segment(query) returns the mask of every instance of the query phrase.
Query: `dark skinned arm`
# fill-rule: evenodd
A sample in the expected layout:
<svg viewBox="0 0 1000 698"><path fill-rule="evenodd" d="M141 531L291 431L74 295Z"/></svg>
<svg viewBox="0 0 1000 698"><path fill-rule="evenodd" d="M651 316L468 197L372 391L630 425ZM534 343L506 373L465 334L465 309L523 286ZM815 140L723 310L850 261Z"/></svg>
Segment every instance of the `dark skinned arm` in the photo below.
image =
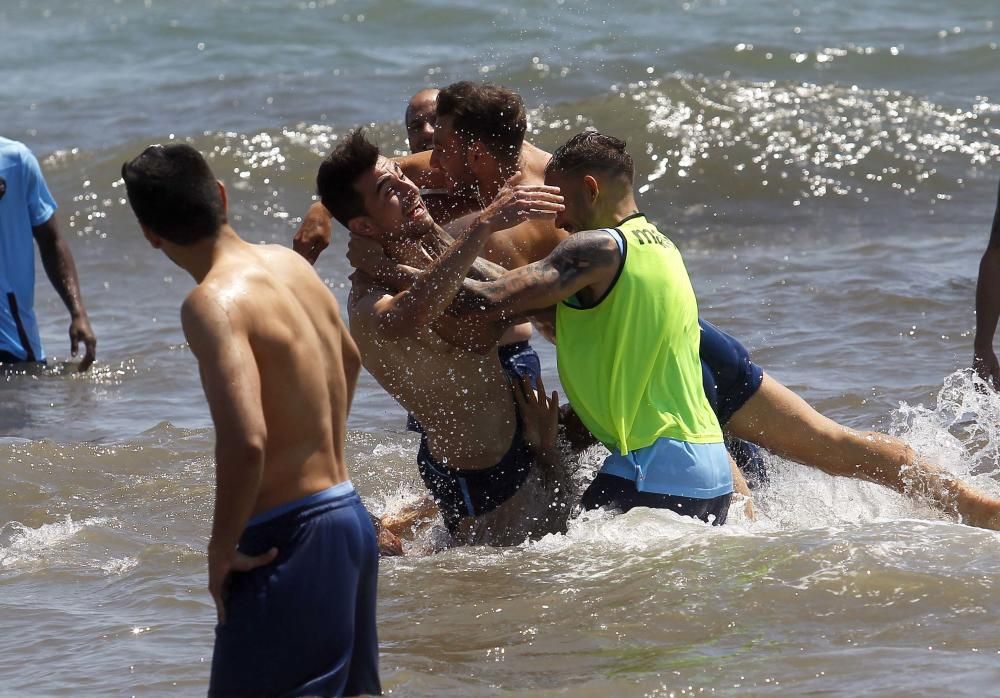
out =
<svg viewBox="0 0 1000 698"><path fill-rule="evenodd" d="M976 295L976 330L974 342L974 366L978 373L996 389L1000 390L1000 364L993 348L993 341L1000 316L1000 189L998 189L998 199L989 242L980 264Z"/></svg>
<svg viewBox="0 0 1000 698"><path fill-rule="evenodd" d="M76 357L80 343L84 343L85 353L79 365L79 371L86 371L96 358L96 338L91 327L79 287L79 282L74 260L66 240L60 235L54 215L43 224L33 227L33 235L38 246L44 269L52 285L59 295L71 316L69 331L71 346L71 355Z"/></svg>

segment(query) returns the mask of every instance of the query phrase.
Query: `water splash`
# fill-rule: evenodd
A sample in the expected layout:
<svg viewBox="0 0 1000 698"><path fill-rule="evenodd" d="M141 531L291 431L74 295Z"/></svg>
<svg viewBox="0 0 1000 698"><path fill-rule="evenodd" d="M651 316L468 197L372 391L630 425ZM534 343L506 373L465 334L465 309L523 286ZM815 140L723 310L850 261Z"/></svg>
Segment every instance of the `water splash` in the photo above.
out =
<svg viewBox="0 0 1000 698"><path fill-rule="evenodd" d="M21 568L37 563L57 563L63 558L62 554L82 530L107 526L115 520L109 517L90 517L77 522L73 521L69 514L61 521L42 525L37 528L32 528L19 522L9 522L0 527L0 536L9 537L6 545L0 545L0 567L9 568Z"/></svg>

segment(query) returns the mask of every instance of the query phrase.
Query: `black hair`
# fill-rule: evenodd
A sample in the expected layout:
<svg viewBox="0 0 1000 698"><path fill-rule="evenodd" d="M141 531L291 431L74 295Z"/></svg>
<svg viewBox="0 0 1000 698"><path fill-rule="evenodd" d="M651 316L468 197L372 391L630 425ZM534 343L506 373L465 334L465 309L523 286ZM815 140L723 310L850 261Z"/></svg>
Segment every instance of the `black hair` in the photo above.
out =
<svg viewBox="0 0 1000 698"><path fill-rule="evenodd" d="M590 129L577 134L555 151L546 167L545 173L564 173L568 174L598 171L613 175L619 175L626 178L631 182L634 175L634 166L632 158L625 149L627 144L622 140Z"/></svg>
<svg viewBox="0 0 1000 698"><path fill-rule="evenodd" d="M449 85L440 91L437 98L437 118L451 116L456 133L468 143L477 140L483 143L493 155L503 159L516 158L522 145L527 125L527 120L522 98L515 92L493 84L464 81Z"/></svg>
<svg viewBox="0 0 1000 698"><path fill-rule="evenodd" d="M189 145L180 143L165 145L151 145L132 160L122 165L121 171L130 204L139 222L164 239L179 245L189 245L216 235L221 227L227 222L225 209L216 178L200 153Z"/></svg>
<svg viewBox="0 0 1000 698"><path fill-rule="evenodd" d="M329 210L333 217L346 227L351 219L366 214L363 197L354 187L354 183L361 175L376 165L379 155L379 147L367 140L363 129L359 128L348 135L321 163L316 180L318 193L324 206Z"/></svg>

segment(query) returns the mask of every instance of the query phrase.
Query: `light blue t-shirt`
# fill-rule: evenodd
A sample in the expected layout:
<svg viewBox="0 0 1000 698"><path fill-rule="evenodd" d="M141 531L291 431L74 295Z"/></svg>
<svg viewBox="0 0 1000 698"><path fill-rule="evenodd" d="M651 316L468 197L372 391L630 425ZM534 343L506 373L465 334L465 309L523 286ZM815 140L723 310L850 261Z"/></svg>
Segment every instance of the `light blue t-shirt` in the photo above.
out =
<svg viewBox="0 0 1000 698"><path fill-rule="evenodd" d="M48 221L56 210L56 204L44 180L37 160L27 147L19 142L0 137L0 190L4 190L0 202L0 350L23 360L40 362L44 357L33 307L35 276L33 228Z"/></svg>
<svg viewBox="0 0 1000 698"><path fill-rule="evenodd" d="M661 437L650 446L634 450L624 456L616 448L605 460L599 472L619 477L635 482L636 491L688 497L699 499L711 499L733 492L732 472L727 451L723 443L689 443L665 437Z"/></svg>

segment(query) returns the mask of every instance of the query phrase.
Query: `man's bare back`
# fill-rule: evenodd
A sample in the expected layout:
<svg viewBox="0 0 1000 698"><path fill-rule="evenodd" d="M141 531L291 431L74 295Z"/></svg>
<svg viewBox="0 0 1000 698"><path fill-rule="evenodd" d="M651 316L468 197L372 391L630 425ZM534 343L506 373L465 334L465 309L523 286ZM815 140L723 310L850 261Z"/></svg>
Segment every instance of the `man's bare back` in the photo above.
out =
<svg viewBox="0 0 1000 698"><path fill-rule="evenodd" d="M378 549L370 516L347 477L343 449L347 415L360 365L357 349L343 325L334 298L309 265L296 254L276 246L256 246L243 241L228 223L228 197L201 154L185 143L151 146L121 168L129 199L146 240L194 278L196 285L181 307L182 327L195 357L215 428L216 491L208 554L208 586L218 613L209 689L209 695L379 694L376 612Z"/></svg>
<svg viewBox="0 0 1000 698"><path fill-rule="evenodd" d="M248 382L244 389L259 388L266 447L263 472L253 510L254 514L347 480L343 449L347 415L352 387L345 376L344 361L357 364L358 357L332 294L302 257L280 246L254 246L236 239L186 300L181 310L185 333L194 351L220 351L214 342L230 344L231 357L243 362L239 375Z"/></svg>

